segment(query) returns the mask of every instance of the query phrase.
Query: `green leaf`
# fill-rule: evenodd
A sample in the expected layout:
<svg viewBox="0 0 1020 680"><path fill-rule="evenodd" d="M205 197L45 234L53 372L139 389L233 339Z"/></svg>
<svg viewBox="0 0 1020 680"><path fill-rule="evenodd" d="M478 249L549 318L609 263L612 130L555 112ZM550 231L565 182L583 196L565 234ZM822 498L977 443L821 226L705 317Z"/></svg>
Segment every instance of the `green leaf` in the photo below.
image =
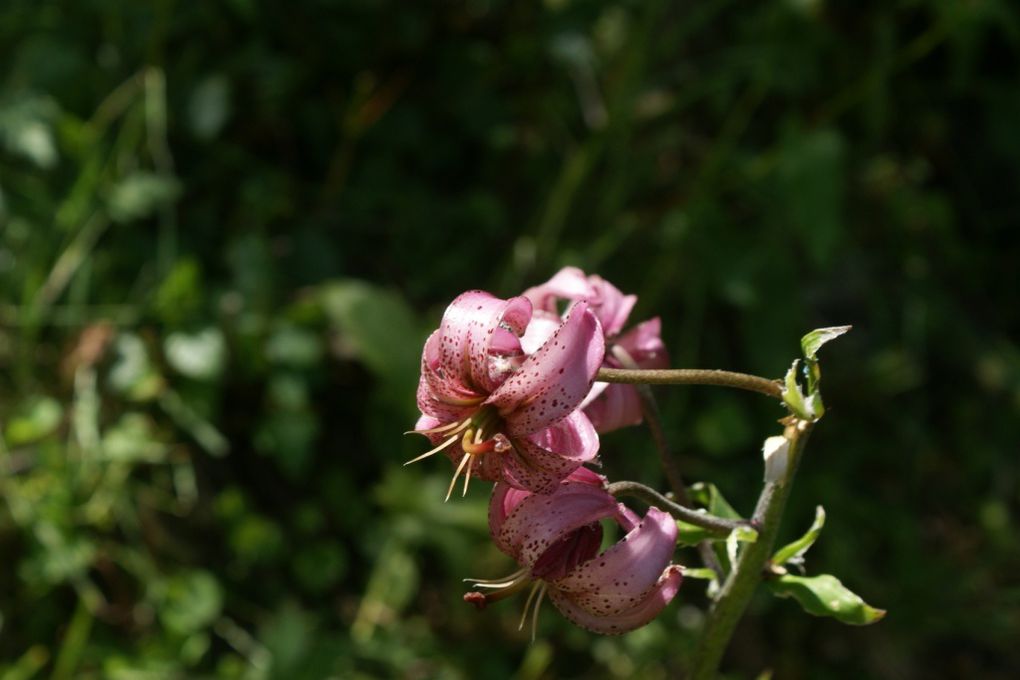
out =
<svg viewBox="0 0 1020 680"><path fill-rule="evenodd" d="M730 565L736 565L737 561L739 545L741 543L755 543L758 538L758 531L749 526L742 526L733 529L725 540L726 554Z"/></svg>
<svg viewBox="0 0 1020 680"><path fill-rule="evenodd" d="M164 344L164 349L168 363L179 373L189 378L205 381L212 380L221 374L226 363L227 349L223 334L218 328L208 327L194 333L175 332L169 335Z"/></svg>
<svg viewBox="0 0 1020 680"><path fill-rule="evenodd" d="M63 417L63 409L58 401L49 396L33 397L21 404L15 416L11 418L6 427L5 436L8 446L18 446L40 440L54 432L59 426Z"/></svg>
<svg viewBox="0 0 1020 680"><path fill-rule="evenodd" d="M339 328L350 352L381 378L394 382L412 384L416 381L421 353L422 339L414 313L398 294L361 281L348 280L332 284L323 288L323 304L328 316Z"/></svg>
<svg viewBox="0 0 1020 680"><path fill-rule="evenodd" d="M140 171L127 176L113 188L109 198L109 215L115 222L126 222L151 216L159 209L175 202L181 192L180 182L172 176Z"/></svg>
<svg viewBox="0 0 1020 680"><path fill-rule="evenodd" d="M811 577L785 575L766 583L772 593L780 597L794 597L804 610L812 615L830 617L851 625L867 625L881 620L887 611L870 607L857 595L845 587L836 577L827 574Z"/></svg>
<svg viewBox="0 0 1020 680"><path fill-rule="evenodd" d="M141 401L152 399L162 391L165 385L162 378L157 372L150 359L144 342L137 334L126 332L118 335L114 348L116 357L108 375L109 384L112 389L131 399Z"/></svg>
<svg viewBox="0 0 1020 680"><path fill-rule="evenodd" d="M821 405L820 398L813 394L811 399L805 395L796 379L797 370L800 364L800 360L795 360L785 375L782 396L784 402L794 415L806 420L815 421L820 415L815 408Z"/></svg>
<svg viewBox="0 0 1020 680"><path fill-rule="evenodd" d="M683 568L683 578L690 578L702 580L707 580L711 581L716 579L717 577L716 573L711 568Z"/></svg>
<svg viewBox="0 0 1020 680"><path fill-rule="evenodd" d="M816 509L815 519L807 532L801 537L776 551L771 560L774 565L781 565L793 559L794 560L802 557L818 538L825 524L826 515L823 507L819 505Z"/></svg>
<svg viewBox="0 0 1020 680"><path fill-rule="evenodd" d="M678 536L677 541L678 545L696 545L706 540L720 540L720 536L716 533L708 531L704 528L678 520L676 523L678 528Z"/></svg>
<svg viewBox="0 0 1020 680"><path fill-rule="evenodd" d="M188 102L187 111L187 119L193 133L199 138L205 141L214 139L222 129L230 114L231 105L230 100L231 90L229 81L222 75L216 74L205 77L197 84L192 92Z"/></svg>
<svg viewBox="0 0 1020 680"><path fill-rule="evenodd" d="M125 463L157 463L163 461L169 448L156 438L150 420L144 415L137 413L126 413L103 434L102 445L103 456L108 460Z"/></svg>
<svg viewBox="0 0 1020 680"><path fill-rule="evenodd" d="M57 165L58 153L54 136L53 121L59 112L55 102L48 97L32 96L24 96L17 99L0 104L0 146L33 162L39 169L49 169Z"/></svg>
<svg viewBox="0 0 1020 680"><path fill-rule="evenodd" d="M803 336L801 340L801 345L805 358L810 361L814 361L818 350L825 344L851 330L852 326L843 326L831 327L816 329Z"/></svg>
<svg viewBox="0 0 1020 680"><path fill-rule="evenodd" d="M742 519L738 512L729 504L715 485L703 482L698 482L689 487L688 491L693 501L705 507L711 515L728 519Z"/></svg>
<svg viewBox="0 0 1020 680"><path fill-rule="evenodd" d="M189 635L205 628L219 617L223 603L223 594L219 583L210 572L195 570L180 574L170 579L165 585L158 611L160 619L169 630L182 635Z"/></svg>

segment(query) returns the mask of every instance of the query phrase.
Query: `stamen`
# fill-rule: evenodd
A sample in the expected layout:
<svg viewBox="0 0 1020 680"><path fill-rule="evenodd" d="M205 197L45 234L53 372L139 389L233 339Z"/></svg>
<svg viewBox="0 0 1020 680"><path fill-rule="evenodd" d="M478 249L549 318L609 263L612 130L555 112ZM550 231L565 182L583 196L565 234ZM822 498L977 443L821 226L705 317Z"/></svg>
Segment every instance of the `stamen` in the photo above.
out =
<svg viewBox="0 0 1020 680"><path fill-rule="evenodd" d="M518 570L507 577L500 579L488 579L466 578L462 582L471 583L479 587L488 587L493 588L504 587L516 583L522 575L529 571L526 567Z"/></svg>
<svg viewBox="0 0 1020 680"><path fill-rule="evenodd" d="M438 446L415 458L404 463L405 466L422 460L448 447L457 441L458 437L454 435Z"/></svg>
<svg viewBox="0 0 1020 680"><path fill-rule="evenodd" d="M463 489L462 493L462 497L466 497L466 494L468 490L469 484L471 477L473 466L468 463L464 479Z"/></svg>
<svg viewBox="0 0 1020 680"><path fill-rule="evenodd" d="M533 609L532 618L532 627L531 642L534 643L536 635L538 614L539 614L540 607L547 589L547 585L542 581L538 597Z"/></svg>
<svg viewBox="0 0 1020 680"><path fill-rule="evenodd" d="M410 434L423 434L421 435L437 434L456 428L451 434L460 432L471 424L471 418L462 421L450 423L446 425L434 428L422 430L413 430L404 432L405 435Z"/></svg>
<svg viewBox="0 0 1020 680"><path fill-rule="evenodd" d="M533 586L526 601L519 624L518 630L522 630L530 609L532 603L537 593L541 590L542 582L536 581Z"/></svg>
<svg viewBox="0 0 1020 680"><path fill-rule="evenodd" d="M454 474L447 492L444 502L448 501L451 495L457 479L467 463L471 460L471 455L466 453L462 458Z"/></svg>

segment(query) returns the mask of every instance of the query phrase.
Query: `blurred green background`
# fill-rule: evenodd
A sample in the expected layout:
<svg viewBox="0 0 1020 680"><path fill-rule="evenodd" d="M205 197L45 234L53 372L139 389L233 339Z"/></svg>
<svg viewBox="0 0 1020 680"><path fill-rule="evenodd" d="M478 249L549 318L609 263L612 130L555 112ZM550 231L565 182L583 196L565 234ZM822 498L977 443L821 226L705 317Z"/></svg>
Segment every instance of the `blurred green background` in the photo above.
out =
<svg viewBox="0 0 1020 680"><path fill-rule="evenodd" d="M797 354L799 335L814 327L850 323L855 331L822 351L828 414L815 433L787 514L783 538L805 530L818 503L829 511L829 525L807 559L810 573L832 572L889 616L863 629L806 616L791 602L759 594L737 634L723 668L736 679L772 668L777 678L1013 678L1020 670L1020 509L1017 182L1020 159L1020 8L1006 0L608 2L596 0L398 2L394 0L223 1L4 0L0 14L0 433L0 678L672 678L682 673L705 606L704 583L691 580L656 623L620 638L601 638L572 627L547 605L534 644L517 627L520 599L478 612L461 601L462 577L499 577L513 567L487 540L485 484L443 505L450 466L437 458L403 469L423 442L401 436L415 421L414 393L421 342L456 293L476 287L507 297L573 263L641 296L633 320L659 314L675 366L726 368L779 377ZM670 439L689 479L714 481L741 512L750 513L761 478L760 441L776 431L780 408L758 396L694 386L659 390ZM637 428L603 437L605 473L662 485L649 436Z"/></svg>

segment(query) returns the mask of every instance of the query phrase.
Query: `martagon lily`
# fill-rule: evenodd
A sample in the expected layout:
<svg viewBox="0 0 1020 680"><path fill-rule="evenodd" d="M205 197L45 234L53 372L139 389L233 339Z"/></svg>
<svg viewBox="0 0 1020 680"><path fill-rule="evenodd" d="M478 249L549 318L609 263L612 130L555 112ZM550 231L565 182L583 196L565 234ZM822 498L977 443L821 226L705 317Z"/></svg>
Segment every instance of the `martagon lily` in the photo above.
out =
<svg viewBox="0 0 1020 680"><path fill-rule="evenodd" d="M601 634L620 634L648 624L674 598L682 579L682 568L671 563L677 535L677 525L669 515L653 507L642 520L605 490L605 478L585 468L578 468L550 495L537 495L502 484L495 485L489 508L490 533L499 549L516 560L522 568L502 580L469 580L487 592L471 591L463 599L481 607L531 587L521 620L522 628L531 608L533 634L540 604L545 594L565 617L581 627ZM615 520L627 534L599 555L603 531L600 522L603 518Z"/></svg>
<svg viewBox="0 0 1020 680"><path fill-rule="evenodd" d="M530 344L543 342L546 335L552 333L559 319L557 309L561 301L586 301L599 319L605 336L606 348L604 366L615 368L638 368L647 369L666 368L670 362L661 336L661 320L656 317L638 324L622 334L637 299L636 295L625 295L611 283L596 275L587 276L580 268L566 266L545 283L527 290L522 294L534 304L535 316L523 341L526 350ZM634 386L597 382L583 404L583 410L601 434L626 426L638 424L642 421L642 410L639 396Z"/></svg>
<svg viewBox="0 0 1020 680"><path fill-rule="evenodd" d="M532 305L524 296L503 300L483 291L469 291L458 296L447 308L439 328L425 342L417 401L422 414L413 431L428 436L436 447L408 462L412 463L444 450L457 467L447 493L448 499L460 474L464 472L464 493L472 476L539 493L551 493L559 482L597 454L599 441L593 425L577 407L589 392L604 357L604 338L597 318L585 302L574 303L541 345L526 355L520 341L532 319Z"/></svg>

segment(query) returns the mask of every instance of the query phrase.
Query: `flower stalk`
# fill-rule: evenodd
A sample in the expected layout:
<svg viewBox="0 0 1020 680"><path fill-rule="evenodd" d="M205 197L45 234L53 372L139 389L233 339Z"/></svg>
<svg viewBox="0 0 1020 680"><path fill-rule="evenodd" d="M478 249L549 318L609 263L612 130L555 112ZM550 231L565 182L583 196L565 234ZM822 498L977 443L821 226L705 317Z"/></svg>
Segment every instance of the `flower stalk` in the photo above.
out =
<svg viewBox="0 0 1020 680"><path fill-rule="evenodd" d="M676 384L705 385L729 387L756 392L778 399L782 398L782 382L743 373L711 369L643 369L639 370L606 368L600 368L596 379L603 382L633 384Z"/></svg>
<svg viewBox="0 0 1020 680"><path fill-rule="evenodd" d="M645 485L631 481L620 481L609 484L606 490L614 496L628 496L640 499L651 506L657 507L667 512L676 519L717 533L723 538L733 530L743 527L751 527L752 523L745 520L733 520L719 517L678 504Z"/></svg>

